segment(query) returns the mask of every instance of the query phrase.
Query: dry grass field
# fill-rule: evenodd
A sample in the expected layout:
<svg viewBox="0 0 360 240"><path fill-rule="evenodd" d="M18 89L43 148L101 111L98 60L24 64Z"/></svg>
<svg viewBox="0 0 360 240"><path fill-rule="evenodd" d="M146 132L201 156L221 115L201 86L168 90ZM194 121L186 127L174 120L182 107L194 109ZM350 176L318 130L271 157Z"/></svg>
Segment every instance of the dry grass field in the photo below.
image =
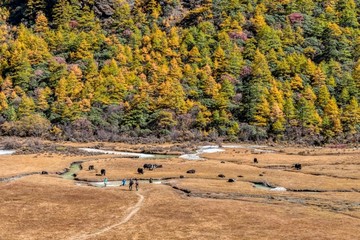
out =
<svg viewBox="0 0 360 240"><path fill-rule="evenodd" d="M0 239L164 239L359 239L360 233L360 150L356 149L277 147L260 148L244 144L243 148L225 148L224 152L202 154L203 160L194 161L175 157L169 158L139 159L121 157L112 155L80 156L72 156L49 153L34 155L22 155L0 156L0 166L2 170L0 174ZM124 178L142 178L139 191L128 191L127 187L91 187L86 182L102 181L104 177L98 175L102 168L106 169L106 176L110 182ZM102 149L141 151L155 149L159 152L171 152L180 146L150 146L100 143ZM82 161L83 169L77 173L77 181L64 179L56 173L62 171L76 161ZM162 167L138 175L137 169L146 163L161 164ZM253 183L264 183L274 187L283 187L288 191L275 191L263 188L255 188ZM78 144L67 143L63 146L88 147L99 146L99 143ZM48 175L36 174L13 179L8 178L29 173L36 173L48 170ZM151 184L146 181L151 178L161 180L162 184ZM296 170L291 166L296 163L302 163L302 170ZM191 169L197 170L193 175L185 172ZM88 165L94 165L95 170L88 171ZM230 178L234 178L235 182L226 182ZM253 158L257 158L259 163L253 163ZM226 175L222 179L219 174Z"/></svg>

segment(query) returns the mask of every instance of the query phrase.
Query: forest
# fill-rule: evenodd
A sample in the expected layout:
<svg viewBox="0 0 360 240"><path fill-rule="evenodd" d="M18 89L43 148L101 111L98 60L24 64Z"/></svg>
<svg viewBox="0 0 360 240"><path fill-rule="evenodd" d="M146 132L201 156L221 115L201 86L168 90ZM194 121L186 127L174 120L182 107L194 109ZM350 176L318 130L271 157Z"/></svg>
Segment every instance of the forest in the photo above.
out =
<svg viewBox="0 0 360 240"><path fill-rule="evenodd" d="M359 23L360 1L346 0L169 0L3 0L0 7L0 136L41 137L57 140L99 141L120 141L128 139L162 139L168 141L206 140L245 141L283 141L319 144L330 142L357 142L360 138L360 28Z"/></svg>

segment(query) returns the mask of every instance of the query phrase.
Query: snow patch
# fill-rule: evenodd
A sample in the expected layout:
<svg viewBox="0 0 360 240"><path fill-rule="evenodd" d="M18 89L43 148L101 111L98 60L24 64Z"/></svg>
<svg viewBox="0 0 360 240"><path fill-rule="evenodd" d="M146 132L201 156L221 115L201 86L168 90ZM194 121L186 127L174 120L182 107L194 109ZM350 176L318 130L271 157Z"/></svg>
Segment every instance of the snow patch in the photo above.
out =
<svg viewBox="0 0 360 240"><path fill-rule="evenodd" d="M0 155L10 155L16 152L15 150L0 150Z"/></svg>
<svg viewBox="0 0 360 240"><path fill-rule="evenodd" d="M134 156L141 158L154 158L155 156L156 155L148 154L137 153L129 152L124 152L116 151L104 150L89 148L79 148L79 150L82 150L87 152L100 153L114 155Z"/></svg>
<svg viewBox="0 0 360 240"><path fill-rule="evenodd" d="M277 187L270 189L270 191L287 191L287 189L283 187Z"/></svg>
<svg viewBox="0 0 360 240"><path fill-rule="evenodd" d="M218 146L202 146L195 152L197 153L191 154L185 154L180 156L179 158L190 160L202 160L204 159L199 156L202 154L207 153L211 153L222 152L226 150L222 149Z"/></svg>
<svg viewBox="0 0 360 240"><path fill-rule="evenodd" d="M270 150L265 149L263 148L268 148L268 146L262 145L253 145L249 146L239 145L224 145L221 147L226 148L233 148L231 149L235 148L250 149L254 152L257 153L273 153L276 151Z"/></svg>

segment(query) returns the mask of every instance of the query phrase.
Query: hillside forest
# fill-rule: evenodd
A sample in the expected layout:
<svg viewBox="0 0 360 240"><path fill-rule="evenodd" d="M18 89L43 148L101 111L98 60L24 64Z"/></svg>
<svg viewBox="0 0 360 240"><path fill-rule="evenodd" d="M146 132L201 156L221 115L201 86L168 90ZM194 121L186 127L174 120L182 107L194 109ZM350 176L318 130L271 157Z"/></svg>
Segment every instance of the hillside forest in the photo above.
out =
<svg viewBox="0 0 360 240"><path fill-rule="evenodd" d="M347 0L143 0L2 0L0 7L0 135L5 136L33 136L64 140L88 141L92 140L119 141L132 138L143 139L163 139L171 141L202 140L251 141L264 140L298 142L317 144L328 142L354 142L359 140L360 122L360 27L359 23L360 1Z"/></svg>

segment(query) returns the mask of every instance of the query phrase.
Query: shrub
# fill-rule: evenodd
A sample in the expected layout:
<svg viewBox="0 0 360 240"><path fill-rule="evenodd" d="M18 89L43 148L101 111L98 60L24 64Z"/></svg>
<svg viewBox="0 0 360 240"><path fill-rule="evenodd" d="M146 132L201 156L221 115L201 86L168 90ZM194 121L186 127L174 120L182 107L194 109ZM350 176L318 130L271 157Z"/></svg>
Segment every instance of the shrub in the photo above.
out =
<svg viewBox="0 0 360 240"><path fill-rule="evenodd" d="M20 148L22 144L14 137L10 137L12 138L8 138L3 141L2 142L3 148L6 150L11 150Z"/></svg>
<svg viewBox="0 0 360 240"><path fill-rule="evenodd" d="M20 119L20 120L13 122L6 122L1 125L1 130L2 134L7 135L12 135L24 137L43 137L47 135L48 135L51 125L50 121L38 114L34 114L26 116L25 116Z"/></svg>
<svg viewBox="0 0 360 240"><path fill-rule="evenodd" d="M20 137L22 132L24 132L25 136L38 137L43 137L48 134L51 127L51 122L39 114L35 114L33 115L26 116L19 120L18 124L18 130Z"/></svg>

